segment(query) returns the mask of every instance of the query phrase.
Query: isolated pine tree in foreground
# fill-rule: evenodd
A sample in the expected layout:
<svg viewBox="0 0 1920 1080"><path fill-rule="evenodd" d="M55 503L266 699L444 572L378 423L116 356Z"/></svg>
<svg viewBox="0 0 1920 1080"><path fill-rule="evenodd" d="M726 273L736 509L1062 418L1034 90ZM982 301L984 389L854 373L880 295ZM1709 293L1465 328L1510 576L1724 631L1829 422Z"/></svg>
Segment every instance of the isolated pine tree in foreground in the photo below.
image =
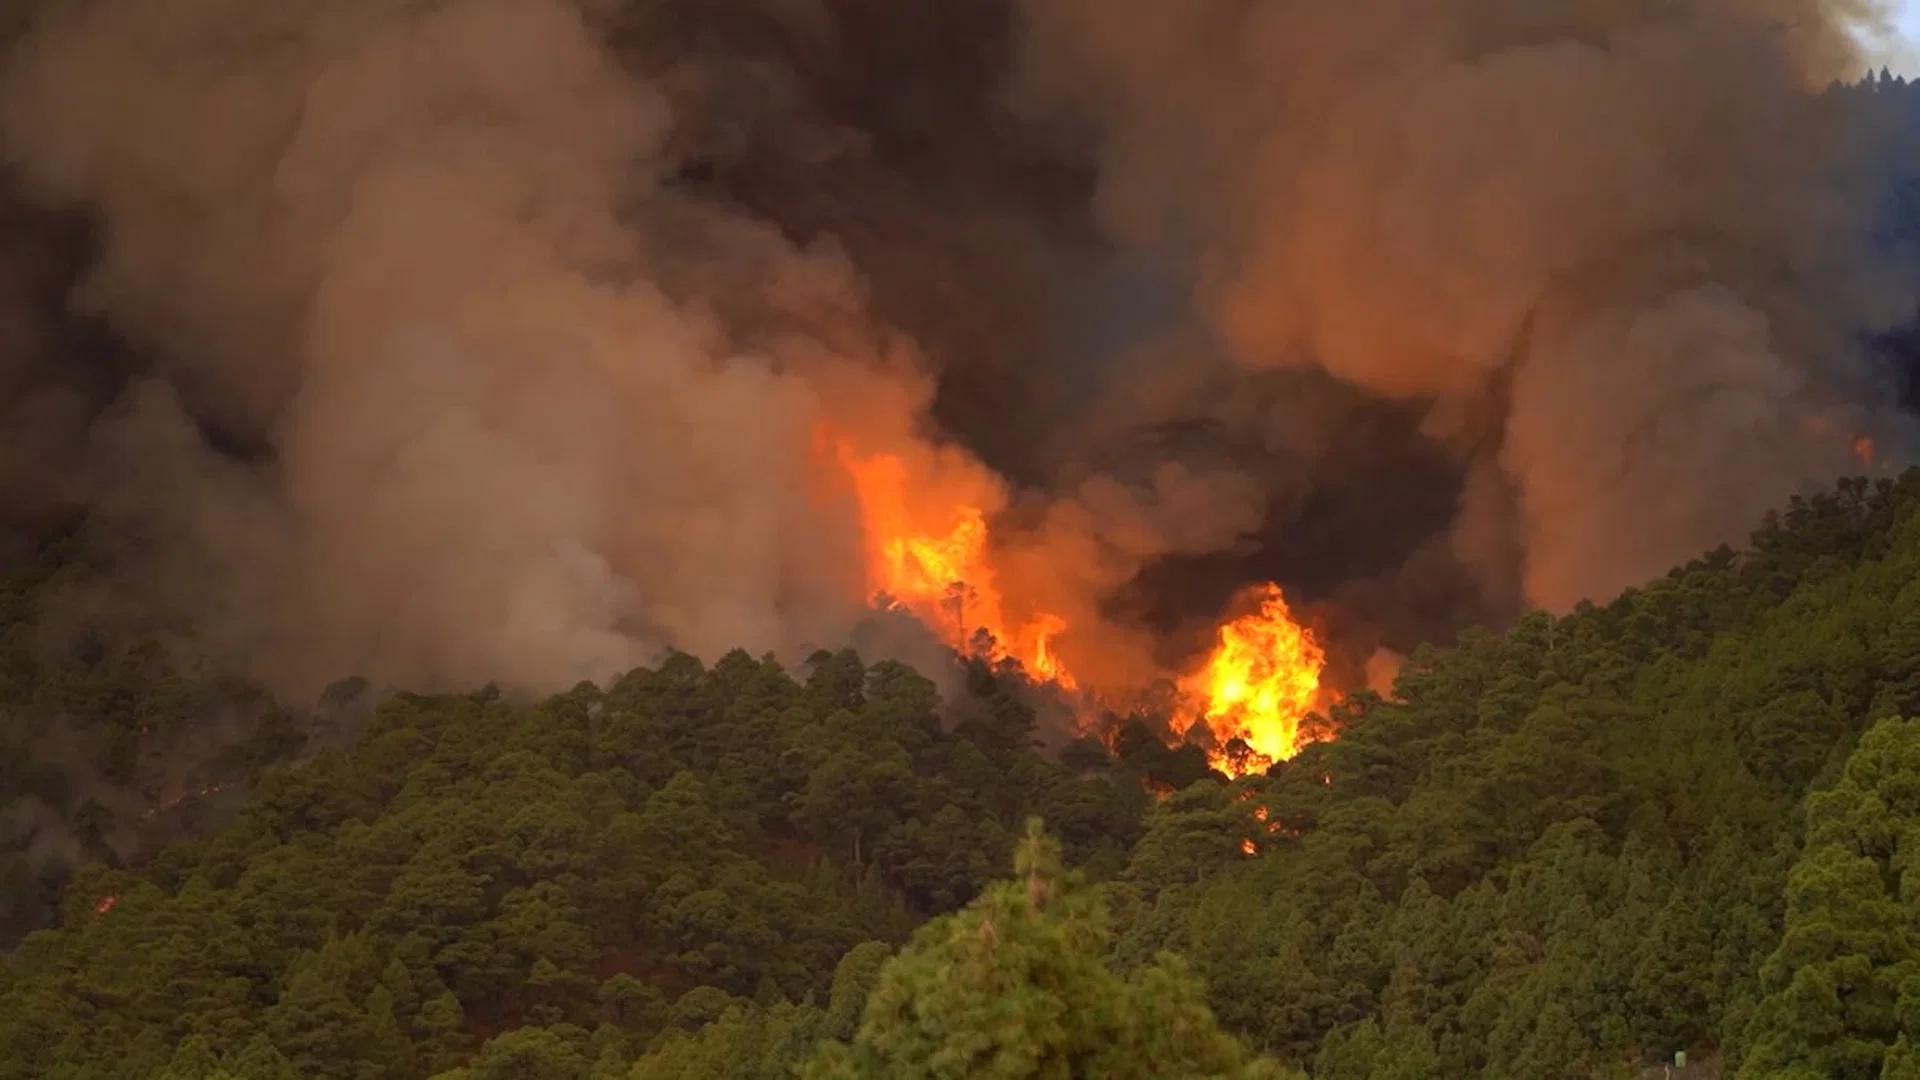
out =
<svg viewBox="0 0 1920 1080"><path fill-rule="evenodd" d="M1220 1028L1205 1003L1201 985L1175 956L1162 956L1155 964L1124 978L1107 967L1109 934L1106 908L1096 892L1061 867L1059 843L1032 819L1014 857L1017 880L995 884L964 911L928 923L882 971L851 1044L829 1044L804 1073L811 1080L954 1078L1005 1080L1089 1078L1179 1080L1276 1080L1298 1076L1270 1059L1258 1058Z"/></svg>

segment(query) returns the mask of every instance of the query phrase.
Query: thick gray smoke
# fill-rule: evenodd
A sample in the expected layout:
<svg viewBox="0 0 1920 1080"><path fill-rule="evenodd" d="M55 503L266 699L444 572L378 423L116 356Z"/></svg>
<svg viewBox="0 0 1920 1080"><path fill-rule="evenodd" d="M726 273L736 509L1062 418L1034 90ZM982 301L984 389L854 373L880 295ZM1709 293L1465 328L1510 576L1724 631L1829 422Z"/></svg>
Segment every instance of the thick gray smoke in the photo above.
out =
<svg viewBox="0 0 1920 1080"><path fill-rule="evenodd" d="M1863 278L1857 230L1833 177L1850 152L1848 118L1811 92L1859 69L1851 33L1877 19L1875 4L1806 0L1506 0L1196 1L1028 0L1022 102L1096 141L1102 169L1099 216L1123 243L1183 252L1200 285L1201 306L1236 361L1252 369L1314 367L1387 398L1430 404L1429 433L1457 448L1469 473L1454 532L1456 552L1497 583L1519 549L1526 601L1551 608L1607 596L1746 529L1790 495L1858 468L1851 437L1895 421L1866 408L1848 331L1904 314L1898 293ZM1496 397L1493 438L1468 418L1486 397Z"/></svg>
<svg viewBox="0 0 1920 1080"><path fill-rule="evenodd" d="M859 308L859 284L840 259L798 251L767 229L681 201L658 186L673 120L662 93L622 72L572 5L547 0L363 1L317 7L265 3L107 2L50 7L11 63L3 97L6 144L40 192L90 205L102 218L106 245L82 292L125 333L160 355L164 377L134 385L98 431L94 496L102 510L148 538L149 574L276 683L310 687L351 671L417 684L563 685L637 664L668 644L710 655L734 646L788 651L845 635L858 606L854 537L808 488L805 449L828 388L884 426L910 410L910 400L862 389L872 340L826 338ZM241 465L206 453L186 413L267 437L271 460Z"/></svg>
<svg viewBox="0 0 1920 1080"><path fill-rule="evenodd" d="M1864 266L1832 178L1853 151L1844 117L1813 91L1858 67L1848 28L1871 17L1869 5L1786 0L1348 0L955 0L922 8L831 0L635 3L606 0L349 0L320 6L256 0L74 0L38 6L0 77L0 143L33 200L92 216L100 250L72 296L145 365L96 416L97 387L42 414L49 454L4 459L7 499L84 505L125 542L126 571L162 608L191 616L223 658L297 696L349 672L426 688L490 681L546 689L645 662L670 645L711 658L734 646L791 656L854 639L865 620L873 552L835 446L898 459L920 519L962 502L995 514L994 585L1010 625L1047 613L1067 626L1054 646L1085 684L1122 693L1169 672L1234 589L1262 576L1301 586L1358 657L1475 619L1606 595L1745 530L1786 495L1855 469L1853 434L1897 448L1844 335L1887 320L1893 292ZM70 363L38 340L22 346L1 375Z"/></svg>

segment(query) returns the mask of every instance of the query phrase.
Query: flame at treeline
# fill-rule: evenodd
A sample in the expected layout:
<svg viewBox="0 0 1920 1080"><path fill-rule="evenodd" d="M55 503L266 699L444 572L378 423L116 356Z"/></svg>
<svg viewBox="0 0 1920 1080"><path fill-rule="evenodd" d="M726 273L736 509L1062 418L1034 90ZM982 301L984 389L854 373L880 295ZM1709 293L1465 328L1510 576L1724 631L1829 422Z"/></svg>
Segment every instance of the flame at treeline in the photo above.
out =
<svg viewBox="0 0 1920 1080"><path fill-rule="evenodd" d="M1031 676L1084 699L1090 707L1100 704L1080 684L1055 651L1055 641L1070 628L1064 617L1043 611L1012 618L994 573L987 508L961 502L928 506L916 494L907 461L894 453L863 453L849 438L823 429L815 436L849 477L860 507L866 546L870 600L907 610L959 652L993 661L1014 660ZM1250 592L1251 609L1221 624L1206 660L1177 683L1178 703L1170 722L1175 734L1185 736L1202 723L1211 734L1210 762L1232 777L1260 770L1293 756L1308 739L1302 723L1324 699L1325 652L1308 629L1295 620L1278 586L1267 582Z"/></svg>
<svg viewBox="0 0 1920 1080"><path fill-rule="evenodd" d="M1849 431L1844 427L1844 421L1831 414L1815 414L1803 420L1801 425L1808 435L1818 438L1835 438L1845 443L1850 449L1853 457L1862 469L1873 470L1880 466L1880 460L1875 441L1872 436L1863 432Z"/></svg>
<svg viewBox="0 0 1920 1080"><path fill-rule="evenodd" d="M1302 723L1319 703L1326 653L1308 629L1295 620L1278 585L1267 583L1251 592L1255 610L1222 624L1205 664L1181 683L1185 710L1175 715L1175 728L1184 734L1195 722L1205 722L1222 748L1215 753L1216 765L1227 762L1231 776L1260 770L1296 754L1303 743ZM1248 749L1244 755L1225 748L1237 739Z"/></svg>
<svg viewBox="0 0 1920 1080"><path fill-rule="evenodd" d="M1017 622L1007 619L989 558L986 512L983 507L961 504L943 507L933 515L915 515L908 495L911 479L904 459L892 454L860 454L846 438L832 436L833 455L851 478L861 509L868 551L868 583L874 599L907 609L959 651L993 660L1013 659L1033 676L1075 691L1079 686L1053 654L1052 642L1067 627L1064 619L1044 612Z"/></svg>

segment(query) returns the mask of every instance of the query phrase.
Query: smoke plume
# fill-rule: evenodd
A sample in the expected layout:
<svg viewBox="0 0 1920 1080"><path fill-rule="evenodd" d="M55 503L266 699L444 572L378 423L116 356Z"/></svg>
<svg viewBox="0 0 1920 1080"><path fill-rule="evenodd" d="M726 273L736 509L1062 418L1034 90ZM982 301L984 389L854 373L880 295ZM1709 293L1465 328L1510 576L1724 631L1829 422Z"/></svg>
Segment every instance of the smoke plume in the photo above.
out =
<svg viewBox="0 0 1920 1080"><path fill-rule="evenodd" d="M1273 577L1312 608L1362 685L1416 643L1476 621L1606 596L1747 529L1788 495L1857 469L1855 434L1897 454L1901 432L1848 336L1899 316L1897 281L1867 261L1839 175L1855 152L1847 116L1817 90L1858 67L1851 31L1876 17L1870 4L1800 0L1347 0L958 0L906 7L846 0L349 0L321 6L254 0L77 0L34 7L0 72L0 137L22 199L93 224L65 314L47 315L54 272L0 276L5 365L8 408L36 418L0 448L10 519L84 506L152 603L189 617L223 660L296 696L350 673L426 689L494 682L547 690L649 661L670 646L712 659L733 646L790 657L871 637L872 539L834 446L898 463L918 518L973 505L993 524L993 582L1009 620L1059 619L1058 651L1082 683L1118 697L1175 671L1238 588Z"/></svg>
<svg viewBox="0 0 1920 1080"><path fill-rule="evenodd" d="M1139 248L1179 252L1199 286L1200 308L1234 360L1252 370L1312 367L1386 399L1420 403L1432 437L1454 449L1470 474L1454 525L1455 552L1496 586L1517 547L1526 601L1552 609L1607 596L1750 527L1769 506L1851 469L1851 434L1896 421L1874 413L1848 333L1902 316L1898 294L1872 279L1834 174L1853 152L1847 116L1811 91L1858 71L1852 32L1877 19L1873 5L1809 0L1609 0L1307 3L1210 0L1174 5L1083 0L1029 0L1020 98L1029 109L1093 141L1102 167L1097 212L1113 237ZM1469 423L1477 398L1495 398L1494 416Z"/></svg>
<svg viewBox="0 0 1920 1080"><path fill-rule="evenodd" d="M875 427L911 414L911 371L870 391L862 363L882 364L881 343L853 331L860 287L842 260L797 249L763 226L678 198L660 187L673 120L662 93L622 71L575 8L562 2L369 0L319 9L260 3L200 3L164 8L114 1L49 9L17 52L5 86L5 133L21 168L40 191L94 208L105 238L82 295L156 358L158 377L138 382L98 425L94 498L148 542L151 575L278 683L310 687L352 670L409 683L562 685L636 664L668 644L711 655L732 646L785 651L844 632L857 604L846 523L816 509L805 472L808 427L829 410L873 410ZM206 453L188 414L267 441L271 456L241 463Z"/></svg>

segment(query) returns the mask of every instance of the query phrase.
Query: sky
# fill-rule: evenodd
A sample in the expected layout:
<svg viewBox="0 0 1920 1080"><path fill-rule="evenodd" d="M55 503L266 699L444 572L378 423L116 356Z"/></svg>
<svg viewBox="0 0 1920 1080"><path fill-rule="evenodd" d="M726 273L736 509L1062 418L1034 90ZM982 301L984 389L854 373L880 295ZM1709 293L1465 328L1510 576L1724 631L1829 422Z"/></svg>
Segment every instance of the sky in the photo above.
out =
<svg viewBox="0 0 1920 1080"><path fill-rule="evenodd" d="M1888 6L1893 11L1898 34L1901 40L1889 44L1886 64L1893 72L1912 78L1920 75L1920 0L1893 0Z"/></svg>

